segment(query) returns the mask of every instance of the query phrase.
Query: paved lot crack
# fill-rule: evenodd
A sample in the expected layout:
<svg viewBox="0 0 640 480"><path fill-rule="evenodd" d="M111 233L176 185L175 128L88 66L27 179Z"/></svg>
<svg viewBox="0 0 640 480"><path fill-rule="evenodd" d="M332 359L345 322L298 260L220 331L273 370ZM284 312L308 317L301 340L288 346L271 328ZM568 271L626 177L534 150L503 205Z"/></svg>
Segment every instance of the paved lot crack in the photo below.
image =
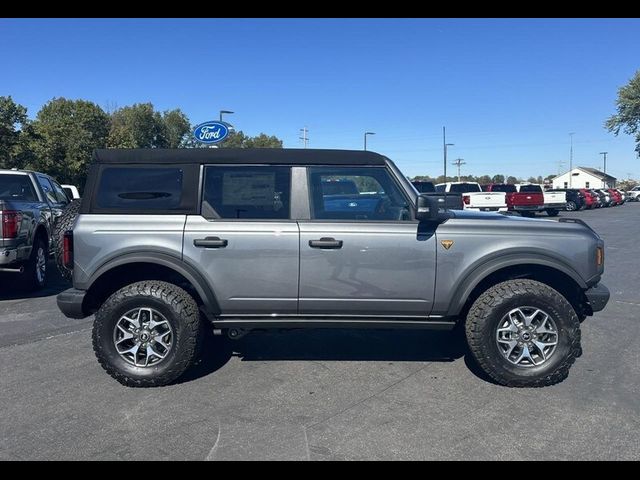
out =
<svg viewBox="0 0 640 480"><path fill-rule="evenodd" d="M376 392L341 410L319 421L305 427L305 436L306 434L306 430L326 422L362 404L368 400L377 396L387 391L420 372L427 368L430 365L424 365L418 369L417 369L393 383L389 385L381 390Z"/></svg>

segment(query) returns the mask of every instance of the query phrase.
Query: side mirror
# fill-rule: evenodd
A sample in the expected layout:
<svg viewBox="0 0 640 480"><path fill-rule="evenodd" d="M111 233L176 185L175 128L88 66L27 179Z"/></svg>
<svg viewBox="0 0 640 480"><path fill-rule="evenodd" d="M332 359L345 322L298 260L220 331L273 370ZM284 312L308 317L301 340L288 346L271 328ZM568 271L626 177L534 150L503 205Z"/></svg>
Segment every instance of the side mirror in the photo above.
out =
<svg viewBox="0 0 640 480"><path fill-rule="evenodd" d="M439 217L439 208L445 206L443 195L418 195L417 200L416 219L419 221L437 221Z"/></svg>

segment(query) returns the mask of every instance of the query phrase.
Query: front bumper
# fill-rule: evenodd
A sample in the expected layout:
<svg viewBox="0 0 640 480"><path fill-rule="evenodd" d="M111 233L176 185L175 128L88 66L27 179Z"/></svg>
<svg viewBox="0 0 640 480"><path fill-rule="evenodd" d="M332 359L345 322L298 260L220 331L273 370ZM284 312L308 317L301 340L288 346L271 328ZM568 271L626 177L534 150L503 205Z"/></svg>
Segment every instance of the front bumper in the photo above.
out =
<svg viewBox="0 0 640 480"><path fill-rule="evenodd" d="M610 292L606 286L600 283L599 283L585 291L585 295L591 308L594 313L603 310L608 302L610 298Z"/></svg>
<svg viewBox="0 0 640 480"><path fill-rule="evenodd" d="M88 315L85 314L83 310L83 302L87 291L85 291L72 288L59 293L56 298L58 307L60 310L67 318L78 319L86 318Z"/></svg>

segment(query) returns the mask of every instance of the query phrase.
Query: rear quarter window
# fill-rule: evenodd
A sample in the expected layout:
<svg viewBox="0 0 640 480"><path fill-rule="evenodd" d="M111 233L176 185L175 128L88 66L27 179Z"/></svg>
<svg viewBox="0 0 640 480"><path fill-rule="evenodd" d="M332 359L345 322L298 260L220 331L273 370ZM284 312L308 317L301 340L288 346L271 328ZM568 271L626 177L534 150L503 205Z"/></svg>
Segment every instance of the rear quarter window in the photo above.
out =
<svg viewBox="0 0 640 480"><path fill-rule="evenodd" d="M27 175L17 174L0 174L0 200L11 201L19 201L34 202L38 201L36 194L30 179Z"/></svg>
<svg viewBox="0 0 640 480"><path fill-rule="evenodd" d="M113 210L123 210L144 211L181 210L184 175L184 170L180 168L162 168L134 167L130 168L120 167L107 167L102 172L95 198L95 206L100 209Z"/></svg>

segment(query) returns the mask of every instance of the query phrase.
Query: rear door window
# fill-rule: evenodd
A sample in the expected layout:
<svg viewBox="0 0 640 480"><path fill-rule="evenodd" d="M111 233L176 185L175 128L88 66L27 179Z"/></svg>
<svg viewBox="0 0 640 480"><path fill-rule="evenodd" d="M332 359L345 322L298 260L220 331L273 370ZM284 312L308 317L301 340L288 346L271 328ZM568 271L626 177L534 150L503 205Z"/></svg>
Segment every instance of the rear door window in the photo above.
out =
<svg viewBox="0 0 640 480"><path fill-rule="evenodd" d="M38 175L37 177L39 185L42 189L49 204L53 205L59 203L52 185L48 178Z"/></svg>
<svg viewBox="0 0 640 480"><path fill-rule="evenodd" d="M283 166L206 166L202 204L202 215L209 219L244 219L251 220L290 219L291 168Z"/></svg>

